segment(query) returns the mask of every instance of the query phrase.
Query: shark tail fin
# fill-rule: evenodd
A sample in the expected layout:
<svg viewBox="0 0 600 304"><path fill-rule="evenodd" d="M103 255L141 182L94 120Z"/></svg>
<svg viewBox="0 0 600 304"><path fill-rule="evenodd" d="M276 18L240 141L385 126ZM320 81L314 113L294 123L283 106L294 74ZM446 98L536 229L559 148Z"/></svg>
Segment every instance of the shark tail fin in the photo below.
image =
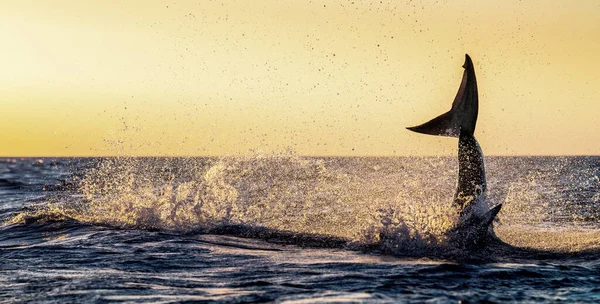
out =
<svg viewBox="0 0 600 304"><path fill-rule="evenodd" d="M417 126L409 127L405 128L418 133L433 135L441 136L458 137L460 131L457 125L457 123L454 119L452 111L450 111L439 116L423 124Z"/></svg>
<svg viewBox="0 0 600 304"><path fill-rule="evenodd" d="M462 133L466 133L470 135L474 134L478 113L478 98L477 85L473 63L468 54L466 54L463 68L465 69L459 89L453 102L451 110L423 124L412 127L407 127L407 129L418 133L441 136L458 137Z"/></svg>

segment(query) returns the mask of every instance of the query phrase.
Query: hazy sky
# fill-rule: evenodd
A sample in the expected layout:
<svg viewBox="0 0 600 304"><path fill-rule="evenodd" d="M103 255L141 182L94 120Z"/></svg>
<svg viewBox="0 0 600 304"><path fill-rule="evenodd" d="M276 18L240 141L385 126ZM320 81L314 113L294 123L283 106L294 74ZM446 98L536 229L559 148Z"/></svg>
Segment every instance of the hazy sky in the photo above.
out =
<svg viewBox="0 0 600 304"><path fill-rule="evenodd" d="M279 0L209 1L2 1L0 11L0 156L134 155L217 155L290 149L302 155L431 155L456 153L457 140L410 133L404 127L419 124L449 109L460 82L465 52L473 57L479 85L480 111L476 134L486 155L525 155L600 154L600 1L415 1L283 1Z"/></svg>

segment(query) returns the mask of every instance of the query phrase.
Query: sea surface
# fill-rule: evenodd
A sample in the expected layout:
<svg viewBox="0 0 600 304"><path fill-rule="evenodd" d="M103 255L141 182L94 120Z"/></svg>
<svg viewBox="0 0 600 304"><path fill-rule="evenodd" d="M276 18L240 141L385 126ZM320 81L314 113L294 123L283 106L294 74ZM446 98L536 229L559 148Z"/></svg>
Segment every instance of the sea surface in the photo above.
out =
<svg viewBox="0 0 600 304"><path fill-rule="evenodd" d="M215 158L0 158L0 302L77 303L110 302L124 303L221 302L283 302L292 303L347 302L391 303L404 302L600 302L600 157L486 157L489 205L504 204L494 228L499 240L480 250L467 251L454 247L443 234L455 222L457 211L451 208L458 168L455 157L310 158L287 153Z"/></svg>

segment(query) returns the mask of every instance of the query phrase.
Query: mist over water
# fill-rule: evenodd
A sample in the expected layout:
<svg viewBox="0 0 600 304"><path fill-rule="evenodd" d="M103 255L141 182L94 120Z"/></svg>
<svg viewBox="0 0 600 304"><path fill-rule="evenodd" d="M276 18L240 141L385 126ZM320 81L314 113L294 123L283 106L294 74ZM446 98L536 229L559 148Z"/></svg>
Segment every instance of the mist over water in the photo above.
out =
<svg viewBox="0 0 600 304"><path fill-rule="evenodd" d="M412 171L422 166L400 159L390 159L391 163L382 163L376 159L330 158L304 158L289 153L208 159L198 158L123 158L101 159L92 167L84 171L80 178L73 179L74 198L52 198L38 210L22 213L11 221L16 222L32 217L41 218L48 216L63 217L86 223L112 226L131 229L149 229L182 233L186 233L227 224L238 224L304 233L333 235L361 242L377 241L378 233L386 229L401 229L410 235L436 239L451 226L456 211L450 210L451 197L445 196L444 192L452 192L448 179L430 177L419 181L411 180ZM430 162L420 174L431 172L445 163L442 159Z"/></svg>
<svg viewBox="0 0 600 304"><path fill-rule="evenodd" d="M444 234L456 220L458 211L451 207L457 173L456 159L449 157L354 158L350 157L324 158L302 157L289 152L215 158L141 158L129 157L86 159L2 159L0 168L0 254L5 261L0 280L7 282L4 299L14 299L15 292L28 285L42 299L73 299L78 290L110 290L94 292L98 299L151 301L284 299L291 300L312 299L354 301L381 299L445 300L484 299L556 300L560 298L556 290L569 294L568 284L558 289L550 283L577 274L600 282L597 275L600 253L600 157L492 157L487 159L488 205L504 204L494 230L507 245L488 248L480 252L462 252L447 242ZM488 299L484 291L507 277L522 285L519 293L496 289ZM69 272L69 283L55 282L66 292L41 290L41 281L63 277ZM588 300L593 288L588 284L572 283L580 290L574 296ZM546 290L540 298L531 297L527 290L534 287ZM119 291L132 280L139 285L128 291ZM420 287L407 297L405 284ZM17 281L16 274L25 272L25 282ZM566 268L559 276L552 267ZM146 278L137 274L150 272L156 274ZM193 285L201 281L209 290ZM326 273L335 273L335 279L327 279ZM79 282L89 275L93 282Z"/></svg>

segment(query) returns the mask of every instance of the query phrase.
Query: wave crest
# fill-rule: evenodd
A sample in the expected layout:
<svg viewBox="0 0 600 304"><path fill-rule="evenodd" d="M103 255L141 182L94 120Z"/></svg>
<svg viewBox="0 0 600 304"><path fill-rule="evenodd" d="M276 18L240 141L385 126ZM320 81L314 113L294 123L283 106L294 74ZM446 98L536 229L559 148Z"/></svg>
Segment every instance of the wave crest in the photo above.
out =
<svg viewBox="0 0 600 304"><path fill-rule="evenodd" d="M380 177L381 166L353 168L364 174L348 171L348 163L338 164L339 160L300 157L290 152L275 154L261 154L213 159L183 158L123 158L104 159L90 169L77 182L79 188L69 196L59 194L37 209L26 211L9 221L14 223L65 218L88 224L104 225L130 229L148 229L184 233L209 230L230 225L240 225L302 234L329 235L364 244L379 244L393 251L403 248L436 244L443 240L443 233L453 224L455 212L451 208L449 198L443 200L417 182L400 185ZM412 174L402 166L390 167L386 171L395 170L400 180L410 180ZM440 185L432 184L433 190ZM433 166L442 165L434 161Z"/></svg>

